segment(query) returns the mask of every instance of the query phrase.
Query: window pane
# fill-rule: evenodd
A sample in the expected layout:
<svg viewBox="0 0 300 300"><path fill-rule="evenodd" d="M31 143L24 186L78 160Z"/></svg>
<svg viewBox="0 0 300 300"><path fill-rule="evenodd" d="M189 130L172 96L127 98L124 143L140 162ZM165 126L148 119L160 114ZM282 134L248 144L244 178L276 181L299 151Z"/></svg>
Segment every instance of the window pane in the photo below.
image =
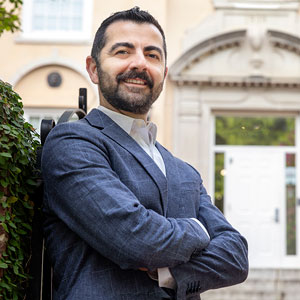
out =
<svg viewBox="0 0 300 300"><path fill-rule="evenodd" d="M45 27L44 21L45 19L41 16L35 16L34 20L33 18L33 22L32 26L34 30L43 30Z"/></svg>
<svg viewBox="0 0 300 300"><path fill-rule="evenodd" d="M48 6L46 3L47 7L47 11L45 11L45 14L52 16L53 16L57 15L58 11L59 4L58 1L49 1Z"/></svg>
<svg viewBox="0 0 300 300"><path fill-rule="evenodd" d="M68 12L69 10L70 12L70 2L68 1L62 1L60 4L60 9L63 14Z"/></svg>
<svg viewBox="0 0 300 300"><path fill-rule="evenodd" d="M295 118L291 117L287 118L271 117L245 117L223 116L216 116L216 145L248 145L291 146L295 145Z"/></svg>
<svg viewBox="0 0 300 300"><path fill-rule="evenodd" d="M296 255L296 169L295 160L296 156L295 154L287 153L286 156L286 251L287 255Z"/></svg>
<svg viewBox="0 0 300 300"><path fill-rule="evenodd" d="M34 0L33 3L32 18L33 30L41 30L60 31L58 30L66 31L70 30L77 31L81 31L83 28L83 4L84 4L83 0L43 0Z"/></svg>
<svg viewBox="0 0 300 300"><path fill-rule="evenodd" d="M82 1L74 1L73 6L73 13L77 15L81 15L82 9L83 9L82 5Z"/></svg>
<svg viewBox="0 0 300 300"><path fill-rule="evenodd" d="M57 18L54 16L49 16L48 18L47 29L50 30L56 30L57 28Z"/></svg>
<svg viewBox="0 0 300 300"><path fill-rule="evenodd" d="M80 17L76 18L73 18L72 23L72 30L81 30L82 28L82 18Z"/></svg>
<svg viewBox="0 0 300 300"><path fill-rule="evenodd" d="M69 30L70 28L70 18L66 17L64 17L60 19L60 23L59 28L62 30Z"/></svg>

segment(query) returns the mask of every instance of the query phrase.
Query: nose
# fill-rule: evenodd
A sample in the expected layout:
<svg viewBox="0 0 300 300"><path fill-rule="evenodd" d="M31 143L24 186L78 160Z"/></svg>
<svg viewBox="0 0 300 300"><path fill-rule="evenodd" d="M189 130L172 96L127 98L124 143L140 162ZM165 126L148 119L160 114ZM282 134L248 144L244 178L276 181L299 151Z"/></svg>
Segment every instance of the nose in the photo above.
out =
<svg viewBox="0 0 300 300"><path fill-rule="evenodd" d="M130 65L130 69L134 69L140 71L146 71L148 67L148 63L146 58L143 52L142 51L138 51L132 56L132 60Z"/></svg>

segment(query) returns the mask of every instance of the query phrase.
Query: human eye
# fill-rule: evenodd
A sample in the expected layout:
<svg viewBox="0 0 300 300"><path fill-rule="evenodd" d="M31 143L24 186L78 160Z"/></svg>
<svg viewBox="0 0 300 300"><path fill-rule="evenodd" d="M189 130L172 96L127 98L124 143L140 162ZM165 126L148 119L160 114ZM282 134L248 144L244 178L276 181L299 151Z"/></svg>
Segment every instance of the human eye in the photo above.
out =
<svg viewBox="0 0 300 300"><path fill-rule="evenodd" d="M130 53L126 50L122 49L118 50L114 53L117 55L125 55Z"/></svg>
<svg viewBox="0 0 300 300"><path fill-rule="evenodd" d="M149 53L146 55L152 59L160 60L160 55L159 55L155 53Z"/></svg>

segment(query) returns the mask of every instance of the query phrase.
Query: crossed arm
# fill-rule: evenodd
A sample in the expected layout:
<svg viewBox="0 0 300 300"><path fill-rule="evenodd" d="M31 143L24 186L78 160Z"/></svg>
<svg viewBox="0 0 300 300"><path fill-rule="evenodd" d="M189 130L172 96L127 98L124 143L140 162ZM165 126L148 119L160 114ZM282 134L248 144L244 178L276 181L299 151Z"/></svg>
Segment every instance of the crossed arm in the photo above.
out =
<svg viewBox="0 0 300 300"><path fill-rule="evenodd" d="M43 175L46 183L45 190L51 190L51 195L47 194L49 209L82 239L99 253L117 264L124 269L136 269L143 268L151 270L163 267L169 267L173 276L176 280L178 299L184 299L187 290L198 293L209 289L233 284L243 281L247 274L247 248L245 240L231 227L221 214L212 204L202 184L198 219L205 225L211 237L211 242L203 230L199 230L199 224L188 218L166 218L153 211L144 207L135 196L120 180L118 176L111 168L107 151L103 145L94 143L95 138L89 132L79 135L83 128L76 128L77 124L67 124L63 126L57 126L48 138L43 154Z"/></svg>
<svg viewBox="0 0 300 300"><path fill-rule="evenodd" d="M248 272L248 255L247 242L226 220L223 215L211 202L210 198L207 194L205 188L201 184L200 205L198 218L207 229L211 238L210 244L198 254L194 254L188 262L170 268L171 274L175 279L177 286L177 295L178 299L185 299L186 294L201 293L207 290L219 288L232 285L243 282L247 278Z"/></svg>
<svg viewBox="0 0 300 300"><path fill-rule="evenodd" d="M172 278L172 284L175 280L178 299L185 299L186 294L198 294L210 289L214 289L232 285L243 282L247 278L248 272L248 259L247 242L226 220L223 215L211 202L210 198L207 194L205 188L201 184L200 203L198 219L205 225L209 232L211 240L207 247L201 251L193 254L188 262L169 268Z"/></svg>

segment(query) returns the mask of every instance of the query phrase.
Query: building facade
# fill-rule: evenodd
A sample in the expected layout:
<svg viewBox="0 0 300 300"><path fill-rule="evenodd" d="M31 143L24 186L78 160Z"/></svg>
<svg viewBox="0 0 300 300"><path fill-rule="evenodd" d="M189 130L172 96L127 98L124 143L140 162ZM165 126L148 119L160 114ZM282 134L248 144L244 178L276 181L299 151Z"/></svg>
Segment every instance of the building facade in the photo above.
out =
<svg viewBox="0 0 300 300"><path fill-rule="evenodd" d="M40 120L45 117L57 118L65 109L77 107L78 89L85 86L88 91L88 110L98 105L97 88L91 83L85 70L85 58L90 52L93 36L102 20L115 11L131 8L136 5L152 13L165 30L167 40L169 72L164 91L152 108L151 119L159 126L158 140L178 156L192 164L201 172L206 186L214 201L233 225L248 238L250 265L251 269L249 283L229 290L232 294L212 292L203 295L203 299L227 300L262 299L297 300L299 294L300 262L300 183L299 179L300 151L300 29L299 0L167 0L153 1L113 0L109 2L88 0L24 0L22 12L22 32L14 34L6 33L0 38L0 45L2 52L0 78L11 83L22 98L27 119L38 128Z"/></svg>

